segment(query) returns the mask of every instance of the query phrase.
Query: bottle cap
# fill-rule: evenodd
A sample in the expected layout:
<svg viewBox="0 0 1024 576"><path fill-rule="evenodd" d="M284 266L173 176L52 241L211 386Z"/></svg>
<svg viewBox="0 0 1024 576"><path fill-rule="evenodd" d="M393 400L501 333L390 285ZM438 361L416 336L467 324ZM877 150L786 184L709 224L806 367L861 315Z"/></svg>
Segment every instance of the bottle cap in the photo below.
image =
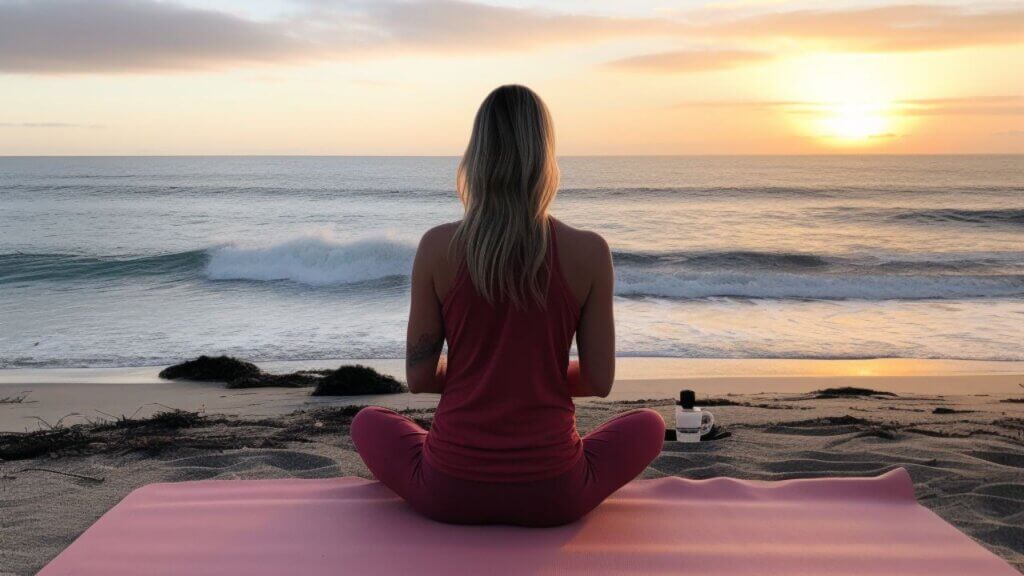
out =
<svg viewBox="0 0 1024 576"><path fill-rule="evenodd" d="M681 390L678 404L685 409L692 409L695 404L695 395L694 391L690 390Z"/></svg>

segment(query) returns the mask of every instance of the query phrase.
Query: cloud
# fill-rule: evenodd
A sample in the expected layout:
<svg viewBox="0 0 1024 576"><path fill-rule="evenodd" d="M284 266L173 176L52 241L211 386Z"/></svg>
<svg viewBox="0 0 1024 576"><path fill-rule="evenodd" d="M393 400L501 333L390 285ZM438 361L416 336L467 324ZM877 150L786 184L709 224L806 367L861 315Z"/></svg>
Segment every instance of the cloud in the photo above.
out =
<svg viewBox="0 0 1024 576"><path fill-rule="evenodd" d="M907 115L924 116L938 115L943 116L957 115L976 116L1024 116L1024 96L987 96L970 98L943 98L910 100L902 101L902 113Z"/></svg>
<svg viewBox="0 0 1024 576"><path fill-rule="evenodd" d="M556 44L591 42L620 37L645 35L670 28L664 21L562 14L543 10L500 7L455 0L311 2L290 17L265 22L250 20L228 13L151 0L0 0L0 73L104 73L218 69L254 64L395 55L412 51L435 53L521 50Z"/></svg>
<svg viewBox="0 0 1024 576"><path fill-rule="evenodd" d="M102 127L100 125L57 122L0 122L0 128L89 128L89 129Z"/></svg>
<svg viewBox="0 0 1024 576"><path fill-rule="evenodd" d="M657 72L695 72L713 70L729 69L763 62L773 59L773 55L765 52L742 50L682 50L636 56L610 62L611 66L619 68Z"/></svg>
<svg viewBox="0 0 1024 576"><path fill-rule="evenodd" d="M641 18L617 18L553 12L546 10L487 5L457 0L430 0L415 2L378 1L366 11L366 21L395 44L411 47L453 50L484 50L529 49L545 45L592 42L624 37L637 37L655 34L670 34L675 25L661 20Z"/></svg>
<svg viewBox="0 0 1024 576"><path fill-rule="evenodd" d="M691 34L717 38L743 39L747 41L784 40L815 44L827 50L840 51L906 51L939 50L983 45L1024 43L1024 8L1019 7L981 11L946 5L893 5L880 7L845 9L813 9L767 13L707 23L690 21L687 32Z"/></svg>
<svg viewBox="0 0 1024 576"><path fill-rule="evenodd" d="M674 35L691 43L695 41L741 43L758 49L730 50L689 50L642 55L619 61L614 64L669 73L731 67L767 61L774 53L778 58L788 53L816 50L836 52L897 52L939 50L999 44L1024 44L1024 8L1018 7L998 10L980 11L946 5L894 5L868 8L813 9L764 12L754 15L738 15L734 8L723 15L719 6L688 13L684 19L675 21Z"/></svg>
<svg viewBox="0 0 1024 576"><path fill-rule="evenodd" d="M58 74L79 73L124 73L178 70L218 70L248 65L399 56L411 54L471 54L529 50L558 45L583 45L630 38L682 39L695 48L636 56L613 63L617 67L668 72L730 68L765 61L770 55L812 49L839 51L881 51L936 50L978 45L1023 43L1024 7L982 10L940 5L904 5L850 9L762 10L752 15L749 7L705 9L681 17L672 15L644 18L602 16L485 4L463 0L292 0L291 11L274 20L254 20L230 13L158 0L0 0L0 73Z"/></svg>
<svg viewBox="0 0 1024 576"><path fill-rule="evenodd" d="M967 97L911 99L899 100L879 105L893 113L905 116L1024 116L1024 95L999 95ZM678 103L675 107L686 108L717 108L730 109L773 110L791 114L829 114L837 104L826 102L769 100L736 100L732 101L691 101Z"/></svg>
<svg viewBox="0 0 1024 576"><path fill-rule="evenodd" d="M131 72L164 69L216 68L227 63L267 61L298 53L307 48L301 42L286 35L279 25L263 24L222 13L151 1L109 0L37 0L0 3L0 71L62 73L91 72Z"/></svg>

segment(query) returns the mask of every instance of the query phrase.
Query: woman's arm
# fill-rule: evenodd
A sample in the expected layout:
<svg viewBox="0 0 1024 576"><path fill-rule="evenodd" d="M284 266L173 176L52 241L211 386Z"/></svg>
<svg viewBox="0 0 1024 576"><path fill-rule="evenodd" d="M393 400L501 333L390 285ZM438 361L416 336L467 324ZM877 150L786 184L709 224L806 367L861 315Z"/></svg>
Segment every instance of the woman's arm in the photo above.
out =
<svg viewBox="0 0 1024 576"><path fill-rule="evenodd" d="M594 281L581 309L581 315L576 337L579 360L570 362L568 373L570 392L575 397L593 396L607 397L611 390L615 373L615 337L613 304L614 284L614 272L610 250L603 238L596 234L592 234L593 249L589 253L594 255Z"/></svg>
<svg viewBox="0 0 1024 576"><path fill-rule="evenodd" d="M444 384L446 363L440 356L444 343L444 328L440 302L437 295L433 278L438 258L443 256L448 247L436 228L423 235L414 261L411 279L411 293L410 312L407 330L406 379L411 393L441 393Z"/></svg>

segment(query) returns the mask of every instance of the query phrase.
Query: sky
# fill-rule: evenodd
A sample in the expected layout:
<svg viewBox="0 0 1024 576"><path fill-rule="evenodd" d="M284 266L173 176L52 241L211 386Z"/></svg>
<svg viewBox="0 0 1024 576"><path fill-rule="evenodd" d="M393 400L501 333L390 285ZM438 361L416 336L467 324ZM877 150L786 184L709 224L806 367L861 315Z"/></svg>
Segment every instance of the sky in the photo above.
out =
<svg viewBox="0 0 1024 576"><path fill-rule="evenodd" d="M588 1L368 0L0 0L0 155L322 154L327 155L457 155L463 151L476 108L490 90L503 83L525 83L545 98L554 118L560 155L679 154L1024 153L1024 2L833 0Z"/></svg>

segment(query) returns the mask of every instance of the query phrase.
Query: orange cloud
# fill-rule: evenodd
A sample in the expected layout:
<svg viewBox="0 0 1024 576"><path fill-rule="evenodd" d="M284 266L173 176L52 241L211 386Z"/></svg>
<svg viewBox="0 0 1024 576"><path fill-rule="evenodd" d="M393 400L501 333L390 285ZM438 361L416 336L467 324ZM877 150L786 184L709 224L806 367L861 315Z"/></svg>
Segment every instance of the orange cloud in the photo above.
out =
<svg viewBox="0 0 1024 576"><path fill-rule="evenodd" d="M839 51L899 51L938 50L980 45L1024 43L1024 7L982 10L940 5L898 5L881 7L776 11L729 18L714 8L691 13L684 19L611 17L484 4L463 0L338 0L333 2L305 0L286 18L260 22L224 12L153 0L37 0L0 3L0 73L58 74L69 73L108 73L222 69L247 65L427 54L462 54L528 50L557 45L585 45L626 38L684 38L692 47L613 61L612 66L663 72L727 69L767 61L772 55L808 49ZM713 46L728 41L729 49ZM693 49L695 40L705 45Z"/></svg>
<svg viewBox="0 0 1024 576"><path fill-rule="evenodd" d="M946 98L930 98L899 100L892 103L892 112L907 116L1024 116L1024 95L1003 95L999 96L985 96ZM690 101L677 104L679 108L725 108L759 110L775 110L790 114L821 114L830 111L829 104L809 101L757 100L743 101Z"/></svg>
<svg viewBox="0 0 1024 576"><path fill-rule="evenodd" d="M31 2L0 3L0 73L105 73L219 69L255 64L400 55L410 53L461 53L523 50L558 44L588 43L617 38L669 33L672 25L660 20L604 17L561 13L535 9L502 7L455 0L343 2L317 4L288 19L259 22L222 12L151 0L35 0Z"/></svg>
<svg viewBox="0 0 1024 576"><path fill-rule="evenodd" d="M676 51L636 56L610 62L611 66L621 68L659 72L695 72L711 70L729 69L749 65L761 63L772 59L773 55L763 52L744 50L681 50Z"/></svg>
<svg viewBox="0 0 1024 576"><path fill-rule="evenodd" d="M983 11L944 5L895 5L882 7L851 9L825 9L776 12L710 23L690 22L686 33L710 37L749 40L787 40L813 43L826 50L843 51L905 51L938 50L983 45L1024 43L1024 8Z"/></svg>

